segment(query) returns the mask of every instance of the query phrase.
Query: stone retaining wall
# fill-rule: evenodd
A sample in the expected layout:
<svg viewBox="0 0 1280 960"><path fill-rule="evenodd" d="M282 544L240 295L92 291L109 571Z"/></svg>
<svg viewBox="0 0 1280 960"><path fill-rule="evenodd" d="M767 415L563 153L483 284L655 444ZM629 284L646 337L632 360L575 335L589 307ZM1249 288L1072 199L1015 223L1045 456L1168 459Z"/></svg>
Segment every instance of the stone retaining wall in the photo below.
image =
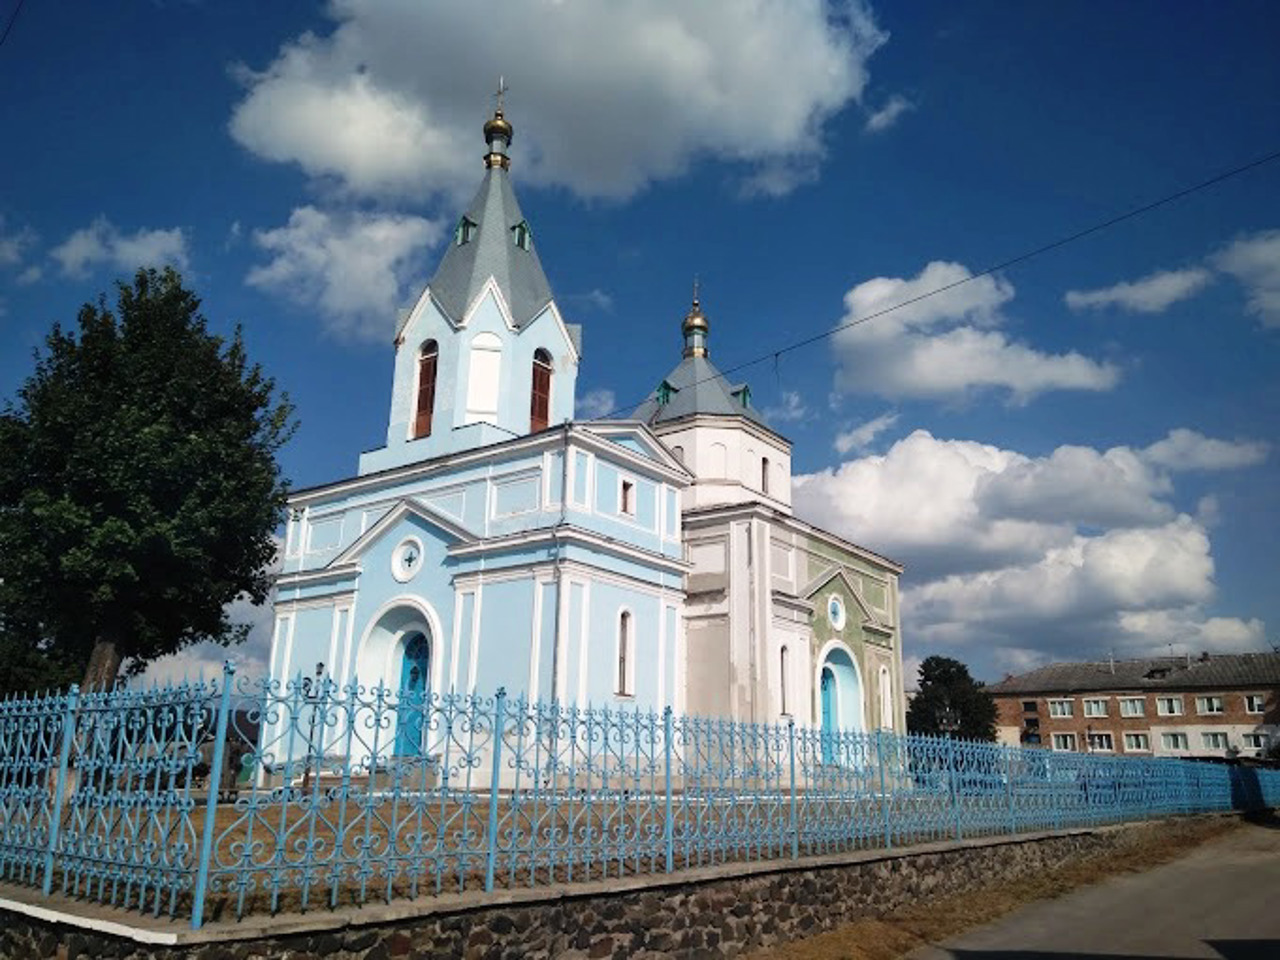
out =
<svg viewBox="0 0 1280 960"><path fill-rule="evenodd" d="M284 933L285 925L297 930L297 917L213 924L198 931L149 925L153 941L157 930L176 942L164 945L101 932L103 924L83 919L75 926L13 910L0 910L0 958L75 960L91 958L190 960L253 960L257 958L384 960L570 958L729 957L756 947L827 930L860 917L879 915L918 900L957 893L997 877L1005 879L1032 875L1086 855L1121 846L1136 825L930 845L890 852L872 851L788 863L734 864L682 874L502 894L469 904L411 903L337 914L307 914L310 931ZM112 910L110 919L119 925L122 913Z"/></svg>

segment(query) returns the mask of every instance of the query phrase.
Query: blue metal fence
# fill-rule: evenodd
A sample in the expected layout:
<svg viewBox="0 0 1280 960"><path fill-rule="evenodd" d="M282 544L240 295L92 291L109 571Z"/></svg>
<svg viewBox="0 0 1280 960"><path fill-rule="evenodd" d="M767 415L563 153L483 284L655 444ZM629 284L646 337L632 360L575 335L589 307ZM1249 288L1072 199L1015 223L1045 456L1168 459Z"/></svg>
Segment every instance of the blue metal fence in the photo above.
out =
<svg viewBox="0 0 1280 960"><path fill-rule="evenodd" d="M325 678L276 681L236 678L229 666L220 680L98 693L19 697L0 702L0 880L202 924L208 919L417 897L447 891L525 886L674 870L738 860L761 860L1280 804L1280 772L1168 759L1069 754L886 732L835 734L787 723L753 725L663 713L580 708L518 700L342 688Z"/></svg>

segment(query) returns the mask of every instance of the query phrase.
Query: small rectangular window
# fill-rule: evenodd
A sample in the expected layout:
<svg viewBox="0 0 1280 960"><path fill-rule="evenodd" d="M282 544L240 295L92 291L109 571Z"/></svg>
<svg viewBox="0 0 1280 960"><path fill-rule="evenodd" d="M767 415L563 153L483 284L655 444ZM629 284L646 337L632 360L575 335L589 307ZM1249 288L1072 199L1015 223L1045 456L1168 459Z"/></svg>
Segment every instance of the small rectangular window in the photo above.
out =
<svg viewBox="0 0 1280 960"><path fill-rule="evenodd" d="M1106 699L1084 699L1084 716L1092 718L1107 717L1107 703Z"/></svg>
<svg viewBox="0 0 1280 960"><path fill-rule="evenodd" d="M1143 717L1145 713L1145 702L1143 697L1126 697L1120 699L1120 715L1123 717Z"/></svg>
<svg viewBox="0 0 1280 960"><path fill-rule="evenodd" d="M1263 750L1266 746L1266 735L1257 733L1246 733L1242 735L1243 744L1247 749L1258 750Z"/></svg>
<svg viewBox="0 0 1280 960"><path fill-rule="evenodd" d="M1049 700L1049 716L1055 718L1069 718L1073 716L1073 702L1070 700Z"/></svg>
<svg viewBox="0 0 1280 960"><path fill-rule="evenodd" d="M1202 746L1207 749L1218 750L1225 750L1229 748L1229 738L1227 733L1223 732L1205 732L1201 734Z"/></svg>
<svg viewBox="0 0 1280 960"><path fill-rule="evenodd" d="M1183 702L1181 697L1166 697L1157 697L1157 711L1159 716L1181 716L1183 713Z"/></svg>
<svg viewBox="0 0 1280 960"><path fill-rule="evenodd" d="M1033 700L1023 701L1022 706L1024 713L1038 713L1038 707L1037 702Z"/></svg>
<svg viewBox="0 0 1280 960"><path fill-rule="evenodd" d="M635 516L635 484L631 481L622 479L620 488L619 509L621 513L630 516Z"/></svg>
<svg viewBox="0 0 1280 960"><path fill-rule="evenodd" d="M1141 733L1126 733L1124 736L1124 744L1126 751L1141 752L1148 752L1150 749L1149 735Z"/></svg>
<svg viewBox="0 0 1280 960"><path fill-rule="evenodd" d="M1113 737L1111 733L1094 732L1088 734L1088 746L1091 751L1106 752L1112 752L1114 748Z"/></svg>
<svg viewBox="0 0 1280 960"><path fill-rule="evenodd" d="M1053 749L1061 751L1074 751L1076 748L1076 739L1075 734L1070 734L1054 733L1052 740Z"/></svg>
<svg viewBox="0 0 1280 960"><path fill-rule="evenodd" d="M1188 736L1184 733L1171 732L1161 733L1161 740L1163 748L1167 750L1186 750L1189 746Z"/></svg>
<svg viewBox="0 0 1280 960"><path fill-rule="evenodd" d="M1261 694L1247 694L1245 697L1245 704L1246 712L1252 714L1260 714L1264 712L1264 707L1265 697Z"/></svg>
<svg viewBox="0 0 1280 960"><path fill-rule="evenodd" d="M1197 714L1207 715L1222 714L1224 711L1223 698L1220 696L1198 696L1196 699Z"/></svg>

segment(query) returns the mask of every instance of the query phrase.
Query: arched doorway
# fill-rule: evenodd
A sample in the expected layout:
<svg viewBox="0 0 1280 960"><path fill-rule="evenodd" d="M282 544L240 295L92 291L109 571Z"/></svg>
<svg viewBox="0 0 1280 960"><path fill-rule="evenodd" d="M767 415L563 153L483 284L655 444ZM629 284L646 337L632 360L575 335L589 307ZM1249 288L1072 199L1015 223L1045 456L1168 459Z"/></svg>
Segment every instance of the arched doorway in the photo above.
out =
<svg viewBox="0 0 1280 960"><path fill-rule="evenodd" d="M841 741L838 735L842 733L861 732L866 728L863 713L863 691L860 671L850 651L844 644L833 642L825 650L820 662L818 681L819 693L819 720L821 735L822 758L824 763L838 763Z"/></svg>
<svg viewBox="0 0 1280 960"><path fill-rule="evenodd" d="M430 672L429 673L430 644L425 634L418 630L403 637L403 651L399 689L396 746L395 753L399 756L412 756L422 751Z"/></svg>

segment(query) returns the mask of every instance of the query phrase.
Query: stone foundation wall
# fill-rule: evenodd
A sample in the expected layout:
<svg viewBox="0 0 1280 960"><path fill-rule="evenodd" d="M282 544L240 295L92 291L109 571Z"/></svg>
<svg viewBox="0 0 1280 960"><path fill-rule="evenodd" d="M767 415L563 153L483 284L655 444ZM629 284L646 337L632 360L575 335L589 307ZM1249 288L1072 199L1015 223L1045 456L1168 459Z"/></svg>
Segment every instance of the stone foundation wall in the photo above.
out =
<svg viewBox="0 0 1280 960"><path fill-rule="evenodd" d="M0 958L76 960L91 958L190 960L253 960L259 958L370 960L466 958L470 960L522 960L526 958L726 958L757 947L827 930L863 916L879 915L918 900L957 893L993 879L1027 876L1124 844L1134 827L1115 827L1096 830L940 844L892 852L874 851L786 864L732 864L698 872L696 878L658 877L626 882L632 889L609 890L609 884L591 884L588 891L568 886L533 892L538 899L450 908L412 917L413 905L399 904L400 918L378 920L374 909L329 919L333 929L273 936L269 919L188 931L176 924L186 942L161 947L0 910ZM323 925L325 914L309 915Z"/></svg>

